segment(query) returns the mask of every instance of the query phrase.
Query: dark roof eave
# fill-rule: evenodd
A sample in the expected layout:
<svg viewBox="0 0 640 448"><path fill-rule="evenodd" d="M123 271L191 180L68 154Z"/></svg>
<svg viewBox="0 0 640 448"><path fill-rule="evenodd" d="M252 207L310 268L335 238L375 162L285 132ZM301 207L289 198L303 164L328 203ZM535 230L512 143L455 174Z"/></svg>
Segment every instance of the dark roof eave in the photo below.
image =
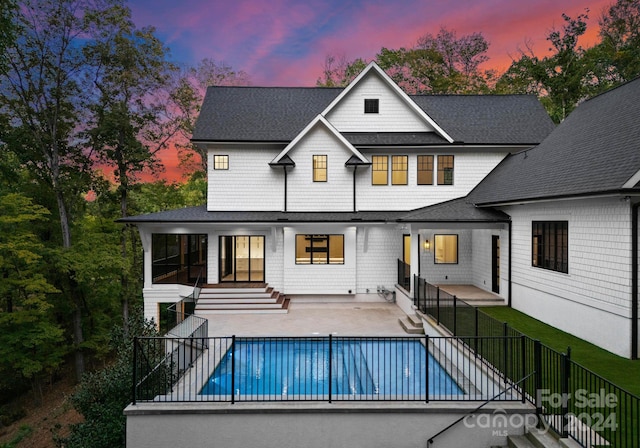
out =
<svg viewBox="0 0 640 448"><path fill-rule="evenodd" d="M475 206L480 207L495 207L509 205L516 203L522 203L559 200L578 199L592 197L612 196L631 195L640 195L640 189L636 188L634 189L620 189L597 191L578 193L573 193L556 195L536 196L537 197L507 199L496 202L482 202L474 203Z"/></svg>

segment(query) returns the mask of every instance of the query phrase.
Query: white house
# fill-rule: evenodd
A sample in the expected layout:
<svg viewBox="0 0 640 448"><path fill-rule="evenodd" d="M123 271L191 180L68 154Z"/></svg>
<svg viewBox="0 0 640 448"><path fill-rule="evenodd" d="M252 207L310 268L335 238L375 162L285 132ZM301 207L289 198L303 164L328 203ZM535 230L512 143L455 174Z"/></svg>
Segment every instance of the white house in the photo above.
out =
<svg viewBox="0 0 640 448"><path fill-rule="evenodd" d="M196 279L208 285L248 283L275 289L289 300L379 300L379 291L399 288L411 297L411 283L400 281L418 274L432 283L470 284L499 295L517 308L622 355L637 356L637 196L640 177L640 151L637 126L640 80L584 103L557 131L536 97L523 95L450 96L407 95L373 62L346 88L209 87L192 140L208 152L208 200L205 206L126 218L139 228L145 253L144 294L146 316L157 318L161 307L189 294Z"/></svg>

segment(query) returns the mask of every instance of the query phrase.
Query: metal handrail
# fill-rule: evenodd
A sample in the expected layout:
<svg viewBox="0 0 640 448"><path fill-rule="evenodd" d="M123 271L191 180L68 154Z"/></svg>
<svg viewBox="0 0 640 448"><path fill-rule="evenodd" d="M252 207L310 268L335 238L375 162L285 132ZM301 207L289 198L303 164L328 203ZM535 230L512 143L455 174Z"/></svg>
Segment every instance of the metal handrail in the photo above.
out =
<svg viewBox="0 0 640 448"><path fill-rule="evenodd" d="M434 439L450 429L466 418L467 416L471 415L481 409L489 403L495 401L499 397L519 384L525 381L530 377L537 373L534 371L514 383L509 387L491 398L487 400L480 405L474 409L469 411L446 427L434 435L429 438L427 442L429 445L433 444Z"/></svg>

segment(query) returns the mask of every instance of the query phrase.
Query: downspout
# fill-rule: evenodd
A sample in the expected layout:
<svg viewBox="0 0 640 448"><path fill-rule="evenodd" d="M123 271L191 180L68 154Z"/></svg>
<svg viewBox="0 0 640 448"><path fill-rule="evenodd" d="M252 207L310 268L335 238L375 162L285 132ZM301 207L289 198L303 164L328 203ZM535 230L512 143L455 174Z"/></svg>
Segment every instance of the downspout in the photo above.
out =
<svg viewBox="0 0 640 448"><path fill-rule="evenodd" d="M509 261L508 262L508 293L507 291L508 297L508 307L512 308L512 223L509 219L508 226L508 257Z"/></svg>
<svg viewBox="0 0 640 448"><path fill-rule="evenodd" d="M356 177L357 165L354 165L353 178L353 211L354 213L357 212L356 203Z"/></svg>
<svg viewBox="0 0 640 448"><path fill-rule="evenodd" d="M632 323L631 321L631 359L638 359L638 310L638 289L639 285L638 258L638 230L640 202L632 205L632 224L631 234L632 238L631 267L632 269L631 298L632 305L631 314Z"/></svg>
<svg viewBox="0 0 640 448"><path fill-rule="evenodd" d="M283 165L284 173L284 212L287 212L287 166L285 165Z"/></svg>

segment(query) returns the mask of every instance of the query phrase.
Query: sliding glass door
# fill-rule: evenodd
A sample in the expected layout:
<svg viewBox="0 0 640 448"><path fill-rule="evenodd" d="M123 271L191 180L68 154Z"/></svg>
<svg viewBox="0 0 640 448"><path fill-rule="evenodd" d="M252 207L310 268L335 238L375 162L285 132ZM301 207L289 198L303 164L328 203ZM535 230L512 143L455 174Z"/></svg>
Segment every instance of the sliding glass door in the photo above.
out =
<svg viewBox="0 0 640 448"><path fill-rule="evenodd" d="M264 245L265 236L220 236L220 250L219 254L220 278L220 282L264 282L265 277L264 272L264 260L265 256Z"/></svg>

